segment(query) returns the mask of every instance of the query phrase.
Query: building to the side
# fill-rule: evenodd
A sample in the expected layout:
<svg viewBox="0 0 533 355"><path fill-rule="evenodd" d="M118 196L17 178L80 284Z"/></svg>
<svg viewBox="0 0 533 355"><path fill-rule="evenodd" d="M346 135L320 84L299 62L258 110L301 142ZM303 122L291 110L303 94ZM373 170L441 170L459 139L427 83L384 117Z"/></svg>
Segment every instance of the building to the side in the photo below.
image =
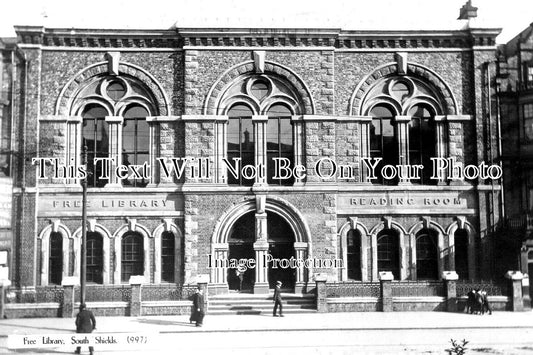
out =
<svg viewBox="0 0 533 355"><path fill-rule="evenodd" d="M530 25L510 41L499 48L495 69L493 75L497 84L496 96L499 103L499 114L502 127L502 160L504 167L505 209L508 220L505 231L508 266L531 275L533 270L533 216L531 212L533 208L533 25Z"/></svg>
<svg viewBox="0 0 533 355"><path fill-rule="evenodd" d="M337 29L181 28L166 30L96 30L17 26L16 63L21 79L13 81L13 196L12 243L8 260L12 284L27 290L40 285L60 284L66 276L79 276L82 204L83 150L87 149L88 216L87 247L87 283L126 284L132 275L143 275L146 283L193 283L204 276L220 293L240 287L232 259L254 259L243 278L243 289L266 293L280 279L287 291L303 292L319 273L333 281L376 281L381 271L391 271L395 280L439 280L444 271L455 270L462 280L503 278L495 264L495 227L500 221L500 187L498 178L496 121L487 119L490 107L485 84L487 63L494 61L496 29L475 28L467 23L476 10L468 7L462 11L463 29L435 31L364 31Z"/></svg>

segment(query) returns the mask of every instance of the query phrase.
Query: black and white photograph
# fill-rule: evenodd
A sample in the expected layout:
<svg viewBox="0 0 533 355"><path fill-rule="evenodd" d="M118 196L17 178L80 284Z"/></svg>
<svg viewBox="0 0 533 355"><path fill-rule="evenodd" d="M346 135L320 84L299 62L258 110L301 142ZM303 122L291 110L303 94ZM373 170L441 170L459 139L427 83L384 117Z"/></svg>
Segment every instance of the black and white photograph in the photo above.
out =
<svg viewBox="0 0 533 355"><path fill-rule="evenodd" d="M533 272L533 5L530 0L333 0L327 1L147 0L7 0L0 5L0 354L293 354L533 354L533 318L529 277Z"/></svg>

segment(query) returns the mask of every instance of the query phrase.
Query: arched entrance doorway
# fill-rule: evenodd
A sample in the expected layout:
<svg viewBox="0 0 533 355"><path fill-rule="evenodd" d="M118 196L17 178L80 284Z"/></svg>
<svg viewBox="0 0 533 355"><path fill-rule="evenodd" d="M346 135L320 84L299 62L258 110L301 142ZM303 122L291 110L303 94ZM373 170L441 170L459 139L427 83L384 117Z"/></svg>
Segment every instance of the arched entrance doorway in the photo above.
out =
<svg viewBox="0 0 533 355"><path fill-rule="evenodd" d="M237 259L235 260L248 259L255 259L255 253L253 245L255 241L255 215L253 212L249 212L238 219L230 230L228 241L229 251L228 260ZM229 267L227 270L227 274L228 286L230 290L251 291L255 280L255 274L253 269L246 269L242 277L242 286L236 268Z"/></svg>
<svg viewBox="0 0 533 355"><path fill-rule="evenodd" d="M267 212L267 227L269 250L268 250L271 260L268 265L268 279L270 288L274 288L277 281L281 281L283 285L282 288L288 288L293 289L295 285L296 275L296 268L287 264L291 257L296 258L294 246L295 237L292 229L285 219L275 213Z"/></svg>

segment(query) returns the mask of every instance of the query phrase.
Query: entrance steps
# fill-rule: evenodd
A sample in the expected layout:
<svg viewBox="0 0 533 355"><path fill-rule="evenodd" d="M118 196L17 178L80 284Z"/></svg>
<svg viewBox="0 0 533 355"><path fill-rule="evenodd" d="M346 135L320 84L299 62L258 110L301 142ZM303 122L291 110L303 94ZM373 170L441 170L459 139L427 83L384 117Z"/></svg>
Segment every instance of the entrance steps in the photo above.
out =
<svg viewBox="0 0 533 355"><path fill-rule="evenodd" d="M208 304L208 315L227 315L231 314L238 315L271 315L273 308L273 292L266 294L236 293L231 292L228 294L210 296ZM304 294L282 293L283 305L283 313L291 314L298 313L316 313L315 295L311 294Z"/></svg>

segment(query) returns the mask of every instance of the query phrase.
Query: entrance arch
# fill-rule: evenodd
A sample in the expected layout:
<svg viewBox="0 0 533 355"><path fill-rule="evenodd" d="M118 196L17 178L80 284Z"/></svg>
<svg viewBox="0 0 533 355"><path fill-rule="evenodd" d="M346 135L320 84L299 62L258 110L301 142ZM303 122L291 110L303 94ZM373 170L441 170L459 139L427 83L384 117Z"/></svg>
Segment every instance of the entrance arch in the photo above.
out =
<svg viewBox="0 0 533 355"><path fill-rule="evenodd" d="M253 212L248 212L238 219L232 227L228 241L229 259L235 259L239 260L244 259L255 259L255 253L253 245L255 241L255 217ZM255 279L255 275L254 270L241 268L238 273L242 273L242 284L236 268L228 268L227 272L228 288L231 290L248 291L252 289Z"/></svg>
<svg viewBox="0 0 533 355"><path fill-rule="evenodd" d="M235 231L242 231L241 222L246 224L246 230L254 230L253 241L254 258L257 262L254 275L253 284L254 293L262 293L267 292L271 284L270 277L280 277L286 280L284 287L289 286L296 292L302 292L308 280L308 275L312 273L312 269L299 266L284 273L280 272L269 275L269 266L263 262L269 254L279 255L279 259L292 256L304 260L311 256L310 235L309 229L302 215L289 202L277 197L258 196L254 198L247 198L233 206L218 219L212 236L211 255L211 260L230 260L230 254L235 255L239 247L233 247L239 243ZM230 289L235 284L228 277L230 268L227 262L210 269L211 282ZM242 244L249 244L250 238L244 238ZM250 247L242 248L248 251L242 253L248 253ZM235 270L231 271L235 274Z"/></svg>

